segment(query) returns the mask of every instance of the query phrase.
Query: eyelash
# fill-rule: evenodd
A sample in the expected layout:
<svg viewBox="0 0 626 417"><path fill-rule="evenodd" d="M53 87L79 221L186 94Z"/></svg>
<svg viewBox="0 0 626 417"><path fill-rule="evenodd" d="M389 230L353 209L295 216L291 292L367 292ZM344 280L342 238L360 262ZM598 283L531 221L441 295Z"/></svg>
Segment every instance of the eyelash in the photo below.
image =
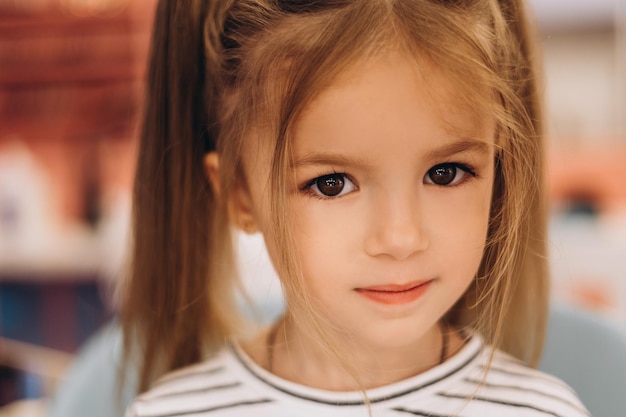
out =
<svg viewBox="0 0 626 417"><path fill-rule="evenodd" d="M450 188L460 186L464 184L471 179L479 177L476 171L469 165L457 162L445 162L433 166L429 168L424 176L425 179L431 170L441 167L450 166L458 169L464 172L467 176L455 184L451 184L441 185L434 183L426 183L429 185L433 185L442 188Z"/></svg>
<svg viewBox="0 0 626 417"><path fill-rule="evenodd" d="M299 187L301 191L311 197L321 200L331 200L336 199L342 196L326 196L322 194L318 194L312 191L312 187L315 185L318 180L324 177L335 175L339 175L344 177L354 184L356 190L358 190L358 186L355 180L348 174L344 172L338 172L334 170L333 171L325 174L319 175L306 182L301 186Z"/></svg>
<svg viewBox="0 0 626 417"><path fill-rule="evenodd" d="M449 185L441 185L434 183L425 183L428 185L433 185L442 188L449 188L461 186L473 178L479 177L475 170L471 167L469 165L457 162L445 162L434 165L425 172L424 178L428 176L429 172L435 168L448 166L456 168L467 174L465 178L461 179L458 183ZM344 172L338 172L334 170L328 173L319 175L306 182L301 186L299 187L301 192L303 192L309 196L315 198L322 200L330 200L340 198L335 196L327 196L313 192L311 189L316 183L321 178L334 175L339 175L345 177L354 184L355 187L358 191L358 186L355 180L351 176Z"/></svg>

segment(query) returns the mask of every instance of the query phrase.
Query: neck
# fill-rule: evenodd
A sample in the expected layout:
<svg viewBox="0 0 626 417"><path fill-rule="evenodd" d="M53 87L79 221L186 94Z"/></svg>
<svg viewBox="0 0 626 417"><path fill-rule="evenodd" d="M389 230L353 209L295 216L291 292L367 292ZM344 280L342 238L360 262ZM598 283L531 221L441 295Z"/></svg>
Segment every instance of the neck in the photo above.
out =
<svg viewBox="0 0 626 417"><path fill-rule="evenodd" d="M331 345L337 348L337 353L330 351L305 331L288 319L282 319L265 335L258 340L257 347L249 352L256 361L271 372L284 379L311 387L332 391L349 391L361 389L369 389L393 383L419 374L441 363L446 357L459 349L462 344L460 337L446 326L436 324L426 331L420 339L414 343L398 346L374 345L357 341L344 335L331 334Z"/></svg>

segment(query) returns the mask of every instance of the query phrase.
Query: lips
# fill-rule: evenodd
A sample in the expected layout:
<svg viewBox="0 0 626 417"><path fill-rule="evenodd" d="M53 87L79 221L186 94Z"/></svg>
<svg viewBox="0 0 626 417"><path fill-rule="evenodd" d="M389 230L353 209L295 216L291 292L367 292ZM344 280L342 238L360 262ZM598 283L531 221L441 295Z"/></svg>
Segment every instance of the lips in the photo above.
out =
<svg viewBox="0 0 626 417"><path fill-rule="evenodd" d="M426 281L415 281L404 284L391 284L365 287L354 289L358 294L369 300L380 304L391 305L408 304L420 298L429 288L432 280Z"/></svg>

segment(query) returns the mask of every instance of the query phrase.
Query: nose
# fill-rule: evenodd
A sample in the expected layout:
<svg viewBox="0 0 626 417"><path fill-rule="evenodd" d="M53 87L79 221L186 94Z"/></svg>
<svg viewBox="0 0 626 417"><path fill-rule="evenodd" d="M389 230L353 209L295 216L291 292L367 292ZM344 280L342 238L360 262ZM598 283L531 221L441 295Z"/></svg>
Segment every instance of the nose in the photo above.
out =
<svg viewBox="0 0 626 417"><path fill-rule="evenodd" d="M371 256L387 256L397 260L404 260L428 248L430 243L424 225L424 218L417 197L404 195L396 198L381 198L375 203L365 240L365 252Z"/></svg>

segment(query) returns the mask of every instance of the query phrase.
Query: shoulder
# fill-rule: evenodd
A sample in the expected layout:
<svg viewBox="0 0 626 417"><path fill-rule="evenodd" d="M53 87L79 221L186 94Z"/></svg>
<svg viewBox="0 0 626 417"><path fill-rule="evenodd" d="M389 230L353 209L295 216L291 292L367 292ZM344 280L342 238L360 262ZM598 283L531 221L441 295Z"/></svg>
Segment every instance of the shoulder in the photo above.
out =
<svg viewBox="0 0 626 417"><path fill-rule="evenodd" d="M231 371L230 356L228 349L224 349L206 361L169 373L156 382L152 388L138 397L127 412L126 417L165 417L191 414L196 415L212 414L213 412L243 406L252 407L266 403L270 401L249 389L244 378L239 373Z"/></svg>
<svg viewBox="0 0 626 417"><path fill-rule="evenodd" d="M524 416L589 417L590 415L572 388L557 378L530 367L513 357L500 351L495 351L492 358L490 349L485 349L481 356L461 379L455 384L447 387L440 395L449 400L465 400L469 409L481 410L477 415L486 416L506 415L511 416Z"/></svg>
<svg viewBox="0 0 626 417"><path fill-rule="evenodd" d="M390 404L392 410L402 412L407 415L474 417L591 417L575 393L567 384L552 376L541 372L526 365L512 356L484 345L481 336L473 335L462 350L445 362L430 372L436 383L432 384L399 399L399 403Z"/></svg>

